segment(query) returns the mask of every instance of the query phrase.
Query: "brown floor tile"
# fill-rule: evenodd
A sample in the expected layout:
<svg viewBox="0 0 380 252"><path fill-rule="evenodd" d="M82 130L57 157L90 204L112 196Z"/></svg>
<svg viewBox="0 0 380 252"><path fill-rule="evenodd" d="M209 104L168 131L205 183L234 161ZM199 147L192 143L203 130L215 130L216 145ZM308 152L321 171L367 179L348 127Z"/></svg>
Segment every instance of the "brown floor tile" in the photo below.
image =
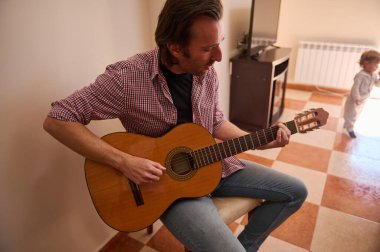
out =
<svg viewBox="0 0 380 252"><path fill-rule="evenodd" d="M337 133L336 136L334 146L334 150L340 151L342 152L351 153L353 148L354 148L357 143L357 139L353 139L349 137L346 133Z"/></svg>
<svg viewBox="0 0 380 252"><path fill-rule="evenodd" d="M269 159L262 157L257 156L252 154L246 153L241 153L235 156L239 158L240 159L242 159L250 161L257 163L258 163L265 166L270 167L273 165L274 160Z"/></svg>
<svg viewBox="0 0 380 252"><path fill-rule="evenodd" d="M339 118L333 117L330 116L327 121L326 125L325 125L320 128L333 131L337 131L338 124L339 120Z"/></svg>
<svg viewBox="0 0 380 252"><path fill-rule="evenodd" d="M282 224L270 235L274 237L295 245L303 248L307 250L310 250L312 240L316 222L319 208L317 205L307 202L306 201L300 210L299 210Z"/></svg>
<svg viewBox="0 0 380 252"><path fill-rule="evenodd" d="M380 252L379 224L374 222L325 207L320 207L312 244L311 251L316 252Z"/></svg>
<svg viewBox="0 0 380 252"><path fill-rule="evenodd" d="M371 137L360 135L354 139L350 138L346 133L337 133L335 139L334 150L343 152L360 156L377 159L380 159L380 137Z"/></svg>
<svg viewBox="0 0 380 252"><path fill-rule="evenodd" d="M326 182L325 189L321 205L330 208L367 219L380 223L380 186L371 186L354 182L354 181L330 175L328 175Z"/></svg>
<svg viewBox="0 0 380 252"><path fill-rule="evenodd" d="M336 96L327 94L317 93L316 92L311 95L310 100L311 101L322 103L324 103L336 105L342 105L344 97L342 96Z"/></svg>
<svg viewBox="0 0 380 252"><path fill-rule="evenodd" d="M165 226L162 226L157 232L149 241L147 245L156 250L161 251L184 251L184 247L183 244L178 241L169 231Z"/></svg>
<svg viewBox="0 0 380 252"><path fill-rule="evenodd" d="M277 160L307 168L323 172L327 172L329 161L331 155L331 151L326 149L308 145L294 142L290 142L286 147L282 148L278 156Z"/></svg>
<svg viewBox="0 0 380 252"><path fill-rule="evenodd" d="M306 101L297 100L291 99L285 99L285 108L289 109L302 111L304 108L306 104Z"/></svg>
<svg viewBox="0 0 380 252"><path fill-rule="evenodd" d="M123 252L127 251L132 252L137 252L141 250L143 248L144 244L128 236L128 235L129 234L120 232L110 240L99 252Z"/></svg>

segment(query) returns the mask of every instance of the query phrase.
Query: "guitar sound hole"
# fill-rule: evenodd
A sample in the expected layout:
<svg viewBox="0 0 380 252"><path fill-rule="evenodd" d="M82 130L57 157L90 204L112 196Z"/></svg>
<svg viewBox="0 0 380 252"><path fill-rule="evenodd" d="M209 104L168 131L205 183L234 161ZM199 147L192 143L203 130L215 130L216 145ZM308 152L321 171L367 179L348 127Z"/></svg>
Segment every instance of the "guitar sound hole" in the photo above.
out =
<svg viewBox="0 0 380 252"><path fill-rule="evenodd" d="M196 172L196 169L194 169L194 163L190 154L188 153L192 150L186 147L178 147L171 151L168 156L165 163L166 163L167 172L173 179L178 180L186 180L194 176Z"/></svg>
<svg viewBox="0 0 380 252"><path fill-rule="evenodd" d="M171 167L173 171L174 172L179 175L184 175L191 171L192 169L192 168L189 157L188 157L187 153L179 153L174 155L171 161Z"/></svg>

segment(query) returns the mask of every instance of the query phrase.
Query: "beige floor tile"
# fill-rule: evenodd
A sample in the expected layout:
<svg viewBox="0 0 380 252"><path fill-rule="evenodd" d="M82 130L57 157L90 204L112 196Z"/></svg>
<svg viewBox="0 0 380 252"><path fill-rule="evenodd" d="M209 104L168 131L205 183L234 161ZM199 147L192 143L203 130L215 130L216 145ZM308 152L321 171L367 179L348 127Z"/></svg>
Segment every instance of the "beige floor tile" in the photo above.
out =
<svg viewBox="0 0 380 252"><path fill-rule="evenodd" d="M308 195L306 201L319 205L321 204L321 202L324 190L324 186L326 181L326 173L308 169L298 166L286 163L279 161L275 161L272 168L279 171L293 176L298 178L304 182L308 190Z"/></svg>
<svg viewBox="0 0 380 252"><path fill-rule="evenodd" d="M380 251L380 224L340 212L327 208L321 207L319 211L317 222L311 247L311 251L316 252L373 252Z"/></svg>
<svg viewBox="0 0 380 252"><path fill-rule="evenodd" d="M330 130L318 129L314 129L316 130L312 131L302 134L295 134L291 136L291 141L295 141L295 142L307 144L313 146L319 147L327 149L333 149L336 133L336 132Z"/></svg>
<svg viewBox="0 0 380 252"><path fill-rule="evenodd" d="M329 161L331 153L331 150L326 149L305 144L294 142L291 141L288 145L282 148L277 158L277 160L307 168L323 172L327 171Z"/></svg>
<svg viewBox="0 0 380 252"><path fill-rule="evenodd" d="M328 174L348 179L355 181L359 183L364 183L368 185L373 186L378 185L380 178L380 170L379 168L380 164L379 160L372 159L349 154L337 151L333 151L329 163Z"/></svg>
<svg viewBox="0 0 380 252"><path fill-rule="evenodd" d="M235 156L238 157L240 159L242 159L257 163L261 164L268 167L271 167L274 161L274 160L262 157L257 156L253 154L251 154L255 152L253 151L250 153L241 153Z"/></svg>
<svg viewBox="0 0 380 252"><path fill-rule="evenodd" d="M295 99L295 100L308 101L310 98L312 94L311 92L299 90L293 89L287 89L285 95L286 98Z"/></svg>
<svg viewBox="0 0 380 252"><path fill-rule="evenodd" d="M342 118L340 118L338 119L337 132L343 132L345 133L346 131L343 127L344 123L344 119Z"/></svg>
<svg viewBox="0 0 380 252"><path fill-rule="evenodd" d="M330 104L337 105L341 106L343 101L344 97L343 95L331 95L327 93L321 92L313 92L312 96L310 97L310 101L318 102L321 103L325 103Z"/></svg>
<svg viewBox="0 0 380 252"><path fill-rule="evenodd" d="M274 160L277 158L281 150L281 148L272 148L274 149L260 150L250 150L246 152L246 153L261 157Z"/></svg>
<svg viewBox="0 0 380 252"><path fill-rule="evenodd" d="M271 236L267 238L267 239L263 244L261 248L257 251L260 252L275 252L279 251L284 252L305 252L309 251L294 245L281 240Z"/></svg>
<svg viewBox="0 0 380 252"><path fill-rule="evenodd" d="M334 116L329 116L328 120L327 121L326 125L322 126L321 129L334 131L335 133L338 129L339 123L340 118L332 117ZM343 123L342 124L343 126Z"/></svg>
<svg viewBox="0 0 380 252"><path fill-rule="evenodd" d="M286 98L285 101L285 108L301 111L302 111L306 104L306 101L303 101L297 100Z"/></svg>
<svg viewBox="0 0 380 252"><path fill-rule="evenodd" d="M294 120L294 119L298 112L299 113L303 111L301 110L297 110L285 108L283 112L283 113L279 119L279 122L285 122L289 121Z"/></svg>

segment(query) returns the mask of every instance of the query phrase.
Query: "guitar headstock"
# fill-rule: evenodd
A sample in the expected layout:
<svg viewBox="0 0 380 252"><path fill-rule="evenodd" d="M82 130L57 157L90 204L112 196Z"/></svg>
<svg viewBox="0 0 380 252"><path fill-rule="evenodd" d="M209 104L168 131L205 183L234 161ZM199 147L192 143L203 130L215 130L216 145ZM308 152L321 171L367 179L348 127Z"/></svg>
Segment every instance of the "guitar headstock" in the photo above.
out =
<svg viewBox="0 0 380 252"><path fill-rule="evenodd" d="M306 133L307 131L311 131L320 127L326 124L329 113L323 109L322 108L319 108L315 109L311 109L298 114L297 115L294 120L297 126L298 132L301 133Z"/></svg>

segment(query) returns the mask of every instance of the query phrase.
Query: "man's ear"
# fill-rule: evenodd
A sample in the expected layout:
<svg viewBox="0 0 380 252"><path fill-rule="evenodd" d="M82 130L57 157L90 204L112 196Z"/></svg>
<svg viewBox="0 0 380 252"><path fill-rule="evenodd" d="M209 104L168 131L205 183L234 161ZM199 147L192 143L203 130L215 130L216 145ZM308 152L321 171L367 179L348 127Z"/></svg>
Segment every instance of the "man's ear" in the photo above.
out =
<svg viewBox="0 0 380 252"><path fill-rule="evenodd" d="M167 47L172 56L176 57L174 58L179 58L182 54L182 53L181 49L179 45L175 43L169 43L168 42Z"/></svg>

